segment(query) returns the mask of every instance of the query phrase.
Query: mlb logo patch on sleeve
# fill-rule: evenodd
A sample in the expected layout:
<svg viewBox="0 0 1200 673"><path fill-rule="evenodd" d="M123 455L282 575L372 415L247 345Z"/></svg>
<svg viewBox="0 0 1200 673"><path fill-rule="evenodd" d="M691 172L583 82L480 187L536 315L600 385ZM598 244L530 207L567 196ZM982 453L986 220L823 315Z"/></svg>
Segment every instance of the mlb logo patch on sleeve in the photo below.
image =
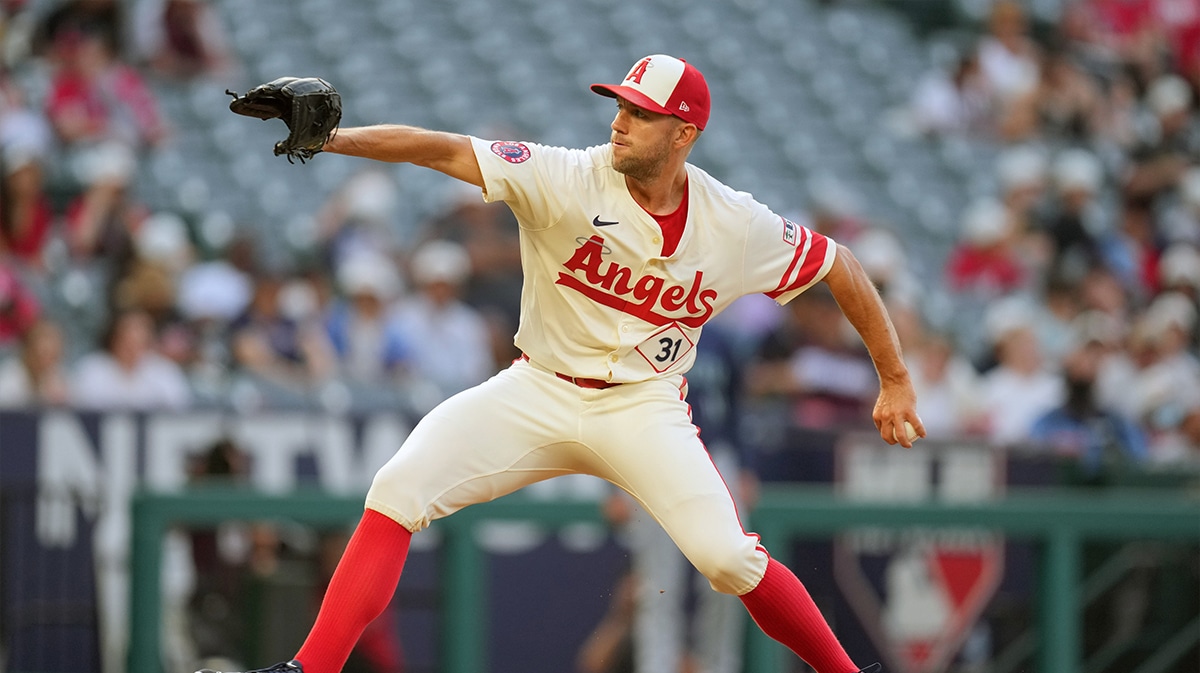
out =
<svg viewBox="0 0 1200 673"><path fill-rule="evenodd" d="M499 156L509 163L518 164L530 159L531 151L525 143L510 141L496 141L491 146L492 152Z"/></svg>
<svg viewBox="0 0 1200 673"><path fill-rule="evenodd" d="M787 219L781 217L784 227L783 236L783 240L790 245L794 246L797 244L798 236L798 225Z"/></svg>

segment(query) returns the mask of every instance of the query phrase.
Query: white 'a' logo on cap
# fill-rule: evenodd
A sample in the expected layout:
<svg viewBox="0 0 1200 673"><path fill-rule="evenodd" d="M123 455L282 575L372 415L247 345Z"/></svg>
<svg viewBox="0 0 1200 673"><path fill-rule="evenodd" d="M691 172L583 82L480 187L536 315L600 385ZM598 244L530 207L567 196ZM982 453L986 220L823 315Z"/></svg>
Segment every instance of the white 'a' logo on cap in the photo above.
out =
<svg viewBox="0 0 1200 673"><path fill-rule="evenodd" d="M661 106L665 106L683 75L685 65L683 61L666 55L657 54L642 59L629 71L623 83L644 93L656 103Z"/></svg>

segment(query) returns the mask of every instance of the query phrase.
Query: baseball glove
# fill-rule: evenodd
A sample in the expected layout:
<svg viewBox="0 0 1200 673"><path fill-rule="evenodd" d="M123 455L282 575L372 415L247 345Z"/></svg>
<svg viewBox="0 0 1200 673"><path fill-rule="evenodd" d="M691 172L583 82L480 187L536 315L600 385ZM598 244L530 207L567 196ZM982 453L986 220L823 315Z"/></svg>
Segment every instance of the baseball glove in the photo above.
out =
<svg viewBox="0 0 1200 673"><path fill-rule="evenodd" d="M298 159L302 162L313 157L335 133L341 120L342 109L340 96L333 86L321 79L312 77L281 77L270 82L256 86L240 97L234 92L227 90L226 94L234 96L229 108L235 113L265 120L281 118L289 129L289 137L275 144L274 155L287 155L289 162Z"/></svg>

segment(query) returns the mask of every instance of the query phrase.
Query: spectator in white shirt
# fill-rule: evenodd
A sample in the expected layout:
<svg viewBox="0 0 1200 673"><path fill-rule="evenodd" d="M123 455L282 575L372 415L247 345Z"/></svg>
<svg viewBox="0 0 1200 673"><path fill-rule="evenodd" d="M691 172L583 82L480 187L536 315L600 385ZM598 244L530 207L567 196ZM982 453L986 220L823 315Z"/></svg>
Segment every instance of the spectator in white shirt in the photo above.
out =
<svg viewBox="0 0 1200 673"><path fill-rule="evenodd" d="M1189 348L1198 320L1196 310L1190 299L1181 294L1169 292L1158 295L1135 324L1134 331L1139 343L1139 362L1142 366L1126 392L1140 421L1151 430L1151 447L1152 459L1159 462L1170 462L1179 457L1160 448L1160 440L1174 432L1200 402L1200 360Z"/></svg>
<svg viewBox="0 0 1200 673"><path fill-rule="evenodd" d="M1008 105L1017 98L1031 91L1038 83L1040 57L1037 45L1030 36L1028 19L1021 3L1014 0L999 0L993 6L989 17L987 34L981 38L978 48L980 64L984 76L993 94L1001 105Z"/></svg>
<svg viewBox="0 0 1200 673"><path fill-rule="evenodd" d="M63 366L64 338L60 327L54 322L44 319L37 322L22 335L20 351L0 362L0 408L25 408L63 405L68 401L69 387Z"/></svg>
<svg viewBox="0 0 1200 673"><path fill-rule="evenodd" d="M413 400L418 408L431 407L437 402L478 383L495 373L497 367L493 357L488 324L478 311L461 301L460 293L471 272L469 256L460 244L436 239L421 246L411 259L410 274L417 293L398 309L394 324L409 350L410 371L420 383L421 399Z"/></svg>
<svg viewBox="0 0 1200 673"><path fill-rule="evenodd" d="M338 358L344 375L357 382L380 382L401 373L408 357L407 347L391 320L394 303L403 289L392 261L382 254L363 250L350 255L341 261L336 273L342 296L325 311L324 321L330 342Z"/></svg>
<svg viewBox="0 0 1200 673"><path fill-rule="evenodd" d="M71 388L72 403L79 408L99 410L134 410L139 411L177 409L186 408L191 403L191 392L184 373L177 364L156 352L154 324L145 311L133 310L116 314L106 333L102 348L82 357L76 366Z"/></svg>
<svg viewBox="0 0 1200 673"><path fill-rule="evenodd" d="M985 135L991 131L996 123L988 84L981 70L978 52L970 51L959 57L948 73L936 68L925 74L917 84L909 100L908 111L915 130L923 134L974 134Z"/></svg>
<svg viewBox="0 0 1200 673"><path fill-rule="evenodd" d="M982 376L981 401L988 414L988 439L996 446L1016 444L1029 440L1034 422L1041 416L1060 405L1064 399L1063 380L1046 367L1033 325L1033 317L1028 305L1015 299L996 303L985 320L996 351L997 365Z"/></svg>
<svg viewBox="0 0 1200 673"><path fill-rule="evenodd" d="M916 344L905 344L908 367L918 398L917 409L929 438L951 440L981 433L986 428L987 412L980 402L980 378L972 364L954 349L954 345L947 337L937 334L927 334L919 336Z"/></svg>

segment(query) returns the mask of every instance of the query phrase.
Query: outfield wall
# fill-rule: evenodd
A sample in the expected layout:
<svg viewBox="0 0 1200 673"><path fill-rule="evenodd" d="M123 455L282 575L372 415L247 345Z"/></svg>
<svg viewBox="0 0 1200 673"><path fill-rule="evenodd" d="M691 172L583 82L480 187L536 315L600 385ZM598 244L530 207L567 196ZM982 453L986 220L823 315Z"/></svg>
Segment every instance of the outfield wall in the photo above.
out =
<svg viewBox="0 0 1200 673"><path fill-rule="evenodd" d="M791 560L851 651L886 660L890 670L918 673L957 670L982 660L996 671L1132 671L1131 660L1151 673L1197 670L1196 567L1200 520L1193 473L1124 475L1125 484L1066 490L1061 485L1071 466L1044 456L1002 453L972 444L920 444L915 452L888 448L869 435L797 435L790 453L763 457L768 475L790 477L770 485L748 524L778 557ZM185 560L169 530L198 530L221 522L270 520L299 538L321 530L344 530L356 520L369 477L408 433L409 419L387 414L349 418L302 414L244 417L219 414L116 415L0 413L0 588L4 670L19 673L176 670L180 648L172 645L171 606L189 587ZM600 520L600 484L583 479L547 482L515 499L461 512L420 537L394 603L411 671L562 671L604 611L628 551ZM308 624L312 578L302 574L274 577L260 586L264 612L249 633L260 649L245 656L281 657ZM247 482L236 497L191 489L186 469L189 459L226 436L235 440L252 458ZM1110 594L1144 572L1150 566L1149 610L1135 639L1105 644L1089 625ZM792 670L778 648L752 635L747 654L750 673Z"/></svg>

